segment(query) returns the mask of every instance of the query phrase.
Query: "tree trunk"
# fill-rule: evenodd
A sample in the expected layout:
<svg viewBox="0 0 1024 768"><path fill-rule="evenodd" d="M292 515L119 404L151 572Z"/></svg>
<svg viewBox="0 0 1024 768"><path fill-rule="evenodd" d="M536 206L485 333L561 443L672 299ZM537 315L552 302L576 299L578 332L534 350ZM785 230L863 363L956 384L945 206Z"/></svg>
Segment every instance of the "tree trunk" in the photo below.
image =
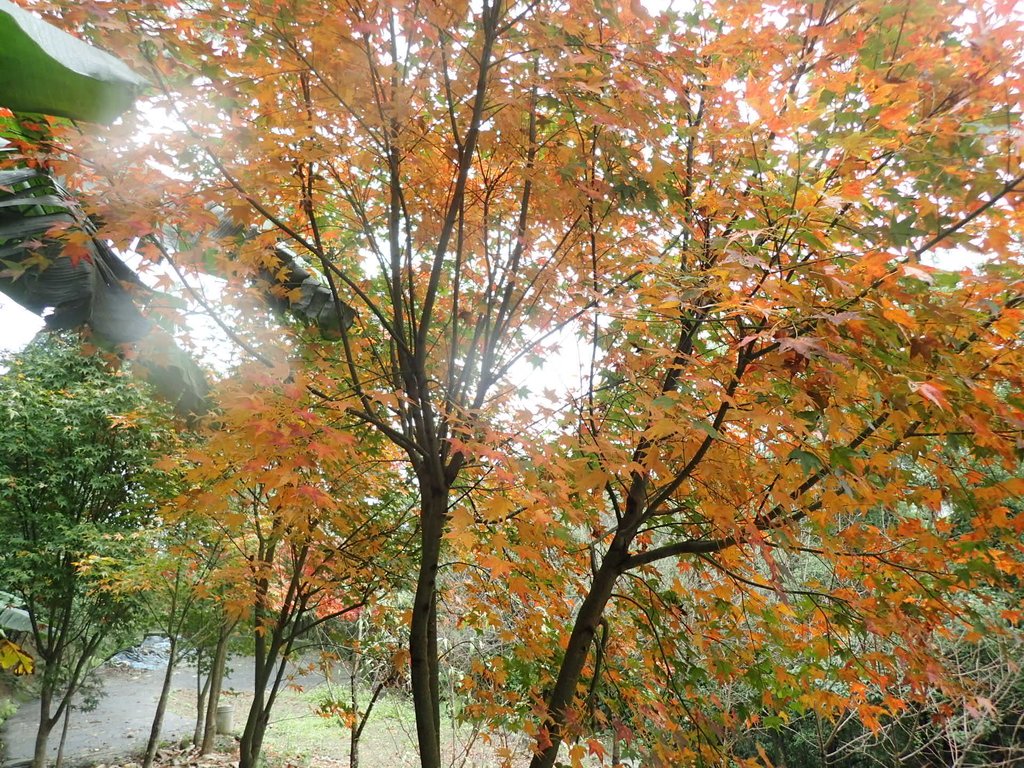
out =
<svg viewBox="0 0 1024 768"><path fill-rule="evenodd" d="M363 612L360 612L357 618L357 633L350 673L350 706L355 719L350 729L350 745L349 768L359 768L359 742L361 734L358 700L359 677L361 673L361 665L364 619Z"/></svg>
<svg viewBox="0 0 1024 768"><path fill-rule="evenodd" d="M63 714L62 723L61 734L54 766L54 768L62 768L64 760L64 753L72 708L72 696L70 693L68 697L68 702Z"/></svg>
<svg viewBox="0 0 1024 768"><path fill-rule="evenodd" d="M142 768L150 768L155 757L170 691L177 653L177 636L172 635L170 639L169 656L161 689L157 704L143 761Z"/></svg>
<svg viewBox="0 0 1024 768"><path fill-rule="evenodd" d="M285 657L290 649L290 643L285 640L285 633L291 631L290 626L277 624L269 638L264 634L257 634L255 641L255 674L253 699L240 741L239 768L255 768L260 755L270 715L287 663ZM301 614L292 617L293 622L301 618Z"/></svg>
<svg viewBox="0 0 1024 768"><path fill-rule="evenodd" d="M203 737L199 754L207 754L213 749L216 733L216 711L219 701L227 658L227 650L230 637L230 629L226 624L222 629L219 637L210 671L209 694L207 705Z"/></svg>
<svg viewBox="0 0 1024 768"><path fill-rule="evenodd" d="M205 718L205 705L210 688L211 676L209 672L204 676L201 672L202 652L200 648L196 650L196 685L197 703L195 725L192 740L193 747L199 747L202 741Z"/></svg>
<svg viewBox="0 0 1024 768"><path fill-rule="evenodd" d="M238 768L254 768L261 747L263 734L266 726L264 714L264 703L262 693L264 689L265 683L261 684L259 669L257 671L255 683L254 697L247 716L245 726L239 743L239 759Z"/></svg>
<svg viewBox="0 0 1024 768"><path fill-rule="evenodd" d="M45 690L40 694L40 714L35 741L32 768L46 768L46 763L48 739L54 723L51 719L50 712L52 697L52 692Z"/></svg>
<svg viewBox="0 0 1024 768"><path fill-rule="evenodd" d="M238 768L255 768L262 748L262 743L269 720L269 708L265 706L261 697L256 697L249 711L244 732L240 740Z"/></svg>
<svg viewBox="0 0 1024 768"><path fill-rule="evenodd" d="M447 505L447 491L442 486L420 479L422 504L421 523L421 559L410 629L411 682L421 768L440 768L440 726L439 719L440 705L437 648L437 616L436 607L437 573Z"/></svg>
<svg viewBox="0 0 1024 768"><path fill-rule="evenodd" d="M239 746L239 768L254 768L259 746L262 740L262 731L265 726L263 722L264 714L264 698L267 684L269 680L271 651L267 650L267 640L265 632L259 630L259 620L260 612L259 609L253 619L258 630L255 636L254 681L253 699L248 713Z"/></svg>
<svg viewBox="0 0 1024 768"><path fill-rule="evenodd" d="M556 681L547 701L548 722L547 727L548 745L531 759L530 768L553 768L564 735L563 731L589 651L618 577L620 564L623 558L619 553L625 551L624 547L613 544L596 574L591 587L578 612Z"/></svg>
<svg viewBox="0 0 1024 768"><path fill-rule="evenodd" d="M437 732L438 743L440 743L441 722L440 709L440 690L441 692L439 669L440 654L438 648L437 604L438 602L436 585L435 583L434 591L427 628L428 632L428 658L430 674L430 687L433 699L435 728Z"/></svg>
<svg viewBox="0 0 1024 768"><path fill-rule="evenodd" d="M355 722L350 729L350 745L349 768L359 768L359 744L361 733L358 722ZM357 684L354 674L350 681L351 693L351 704L353 712L358 721L359 716L358 708Z"/></svg>
<svg viewBox="0 0 1024 768"><path fill-rule="evenodd" d="M257 658L253 700L240 741L239 768L255 768L262 750L262 746L271 713L287 662L282 656L282 648L287 653L287 645L279 634L271 637L269 650L261 647L261 643L257 641Z"/></svg>

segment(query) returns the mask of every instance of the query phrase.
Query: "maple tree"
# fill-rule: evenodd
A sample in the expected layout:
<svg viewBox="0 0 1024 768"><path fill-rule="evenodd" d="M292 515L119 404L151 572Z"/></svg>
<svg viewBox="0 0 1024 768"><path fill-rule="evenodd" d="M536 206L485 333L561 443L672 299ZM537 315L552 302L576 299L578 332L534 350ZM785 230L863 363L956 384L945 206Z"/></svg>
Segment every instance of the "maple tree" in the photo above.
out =
<svg viewBox="0 0 1024 768"><path fill-rule="evenodd" d="M160 525L149 535L145 561L134 566L130 577L119 586L122 591L130 590L143 596L143 611L150 631L158 630L168 640L166 665L148 739L142 759L142 768L150 768L156 758L174 674L179 664L208 642L220 627L222 610L212 597L210 578L226 558L224 536L214 531L208 520L185 519L174 525Z"/></svg>
<svg viewBox="0 0 1024 768"><path fill-rule="evenodd" d="M573 764L605 748L589 735L607 726L644 749L653 764L712 763L744 723L794 704L828 719L850 712L875 729L943 678L933 641L970 609L961 594L1020 576L1021 517L1004 502L1022 489L1015 477L1021 434L1021 30L1012 2L710 2L680 11L648 12L640 3L230 2L214 7L119 0L109 6L64 9L63 22L114 46L158 87L150 102L181 125L135 141L140 117L73 143L92 166L66 168L89 181L88 210L105 221L104 236L124 244L143 235L142 258L169 264L195 291L199 272L227 276L220 321L244 350L291 387L292 399L365 437L395 481L415 483L419 497L419 558L409 644L420 759L429 768L439 765L438 576L445 550L490 573L476 585L474 622L501 628L513 650L469 681L483 717L516 724L535 738L534 768L553 766L564 740ZM283 262L273 249L284 238L325 282L337 321L325 336L269 319L252 302ZM574 335L586 351L580 386L564 386L549 409L518 398L516 364L553 356ZM953 254L977 254L984 263L972 271L936 267ZM741 683L754 692L740 702L706 694L715 686ZM252 238L216 238L217 210ZM169 227L191 233L190 247L161 246ZM300 450L304 438L282 435L269 451ZM977 470L998 465L1011 473L998 479ZM253 399L252 429L260 430L261 409Z"/></svg>
<svg viewBox="0 0 1024 768"><path fill-rule="evenodd" d="M355 436L332 427L327 418L299 405L307 390L299 379L280 387L264 370L246 376L245 368L220 383L216 397L220 406L217 427L202 444L166 461L171 466L181 465L187 490L165 512L171 521L195 518L213 525L231 556L213 565L206 586L224 585L218 596L228 617L246 620L251 640L255 676L254 695L240 739L240 767L256 766L274 703L287 681L288 664L296 662L301 640L326 621L358 611L388 586L404 557L392 534L404 525L403 512L389 504L385 488L375 498L377 455L361 456L352 453ZM216 707L215 697L210 697L208 712Z"/></svg>
<svg viewBox="0 0 1024 768"><path fill-rule="evenodd" d="M370 424L403 450L420 492L420 570L410 629L412 684L421 754L426 766L439 762L436 576L452 493L461 470L493 434L480 415L497 408L505 397L494 390L514 361L580 312L575 283L575 246L585 229L583 213L589 196L579 191L567 232L564 212L532 207L536 194L549 194L563 160L556 151L538 152L542 111L538 69L497 65L529 52L532 15L494 4L478 18L454 8L394 10L381 6L339 17L333 8L305 6L283 13L276 7L243 6L216 20L215 42L202 31L209 18L189 11L178 34L157 35L148 47L154 75L177 104L179 89L186 88L207 103L250 98L236 88L270 63L247 43L228 66L246 72L240 81L180 79L177 61L193 68L235 36L272 35L276 55L303 60L307 32L321 30L324 38L309 41L318 50L337 52L364 75L340 84L307 61L297 76L258 93L277 116L282 95L310 117L307 137L299 135L261 159L221 156L221 140L196 157L187 191L190 199L228 209L241 225L270 221L275 225L220 262L222 273L260 266L268 260L268 245L284 234L300 245L331 286L370 321L351 333L341 321L341 343L316 353L336 362L327 386L316 384L327 400L344 403L348 417ZM114 191L119 219L134 215L151 219L152 197L133 184ZM190 141L224 131L223 114L181 114ZM526 227L535 221L551 254L528 251ZM320 157L318 132L333 124L338 152ZM400 112L407 99L446 90L447 104L424 99L416 112ZM230 181L231 194L216 186L195 191L213 172ZM200 247L174 257L183 264L212 255ZM517 108L504 111L490 103L492 87ZM295 175L299 187L282 186L280 172L259 176L273 169ZM452 129L444 147L431 147L430 135ZM372 265L358 277L360 240ZM535 192L533 176L544 164L548 179ZM404 29L405 58L397 62L399 23ZM349 130L367 131L363 142L349 143ZM195 227L196 211L191 207L179 222ZM335 88L355 89L353 106ZM429 152L405 157L412 145ZM477 174L471 168L482 157L487 161ZM321 19L343 19L340 28ZM365 52L352 36L366 40Z"/></svg>
<svg viewBox="0 0 1024 768"><path fill-rule="evenodd" d="M611 602L646 605L645 622L658 639L647 664L682 671L694 654L726 681L742 671L765 695L799 689L800 676L768 665L759 647L772 637L791 653L836 664L838 638L864 630L891 643L895 655L865 650L831 673L884 680L932 669L929 636L950 609L950 596L986 579L1019 574L1019 561L976 546L979 532L1001 531L1007 547L1018 549L1021 520L1004 506L1020 485L958 472L957 446L984 462L1016 466L1019 443L1019 285L1015 268L1019 174L1019 24L995 8L933 7L824 3L786 11L747 4L732 17L693 15L689 47L700 68L677 112L677 120L656 123L678 140L646 145L663 185L661 239L646 251L631 295L607 301L606 321L594 320L591 385L577 402L575 439L543 459L554 487L522 495L522 506L541 508L553 494L590 500L572 519L597 542L593 569L579 563L581 601L541 715L549 718L533 766L552 765L564 734L580 735L581 678L597 675L599 632ZM660 729L661 760L711 760L721 741L688 707L693 688L647 703L647 728ZM856 688L839 702L823 691L802 705L828 712L851 704L868 724L898 711L902 700L888 697L881 708ZM923 262L933 250L957 246L986 253L992 260L980 274L941 272ZM829 572L794 585L786 554L805 551L829 563ZM947 511L960 502L972 509L969 530L954 531ZM931 65L953 57L975 75L966 87L961 71ZM740 635L752 639L747 649L705 647ZM658 171L667 144L680 152ZM771 46L756 46L757 34L773 36Z"/></svg>

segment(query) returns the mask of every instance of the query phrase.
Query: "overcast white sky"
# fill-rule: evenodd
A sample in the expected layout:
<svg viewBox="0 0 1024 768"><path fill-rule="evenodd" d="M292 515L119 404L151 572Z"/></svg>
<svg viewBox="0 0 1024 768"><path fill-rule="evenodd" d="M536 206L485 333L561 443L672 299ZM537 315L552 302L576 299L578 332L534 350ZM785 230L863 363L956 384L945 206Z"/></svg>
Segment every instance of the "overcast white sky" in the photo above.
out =
<svg viewBox="0 0 1024 768"><path fill-rule="evenodd" d="M0 352L12 352L22 349L44 325L43 320L39 317L18 305L15 301L0 292Z"/></svg>

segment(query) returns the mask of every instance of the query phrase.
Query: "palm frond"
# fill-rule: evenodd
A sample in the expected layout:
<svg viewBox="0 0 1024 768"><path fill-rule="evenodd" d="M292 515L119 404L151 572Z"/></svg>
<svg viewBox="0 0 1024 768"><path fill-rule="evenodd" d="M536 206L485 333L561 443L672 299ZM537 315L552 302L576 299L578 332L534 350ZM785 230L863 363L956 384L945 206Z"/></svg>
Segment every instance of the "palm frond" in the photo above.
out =
<svg viewBox="0 0 1024 768"><path fill-rule="evenodd" d="M154 294L104 240L96 236L95 226L79 208L71 195L50 175L39 169L17 167L0 170L0 290L29 310L43 317L49 330L68 329L88 325L99 342L111 345L135 344L139 351L139 361L157 390L184 414L201 414L209 407L205 400L209 389L206 377L195 361L175 344L171 336L144 317L138 301ZM89 236L84 242L85 251L73 259L66 251L66 233L83 231ZM16 157L8 150L0 149L0 162L16 162Z"/></svg>

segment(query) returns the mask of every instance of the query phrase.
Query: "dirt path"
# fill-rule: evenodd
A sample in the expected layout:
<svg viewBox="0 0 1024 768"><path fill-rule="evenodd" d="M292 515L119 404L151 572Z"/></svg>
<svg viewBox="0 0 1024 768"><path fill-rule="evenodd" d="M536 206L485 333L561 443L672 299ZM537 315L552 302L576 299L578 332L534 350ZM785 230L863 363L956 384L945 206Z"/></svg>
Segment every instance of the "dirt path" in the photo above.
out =
<svg viewBox="0 0 1024 768"><path fill-rule="evenodd" d="M86 712L72 711L65 750L65 759L73 764L89 761L104 762L145 748L163 676L161 671L143 671L104 669L99 673L103 686L103 695L95 709ZM4 724L2 738L6 745L5 766L27 765L32 756L38 721L38 702L33 700L23 704L15 715ZM167 713L163 730L163 738L169 740L192 734L193 723L178 715ZM176 686L194 684L194 673L184 669L175 681ZM59 727L51 734L49 748L51 759L56 756L60 736Z"/></svg>
<svg viewBox="0 0 1024 768"><path fill-rule="evenodd" d="M140 752L145 748L163 677L163 671L138 671L103 667L99 673L104 692L95 709L87 712L73 711L65 748L65 764L69 766L107 762ZM11 768L28 765L32 756L38 720L38 701L32 700L23 704L15 715L4 723L0 737L7 748L0 765ZM231 661L232 671L225 681L225 689L246 692L253 691L253 664L245 658ZM195 720L169 710L166 714L161 739L165 742L191 737ZM176 672L173 682L174 690L194 692L196 683L195 669L183 668ZM56 756L60 736L59 727L51 735L48 746L51 759ZM314 678L303 678L304 685L316 682Z"/></svg>
<svg viewBox="0 0 1024 768"><path fill-rule="evenodd" d="M66 767L123 764L138 755L145 747L162 680L163 670L147 671L105 668L99 672L105 692L93 711L73 713L65 750ZM304 692L289 686L276 705L265 747L279 765L311 765L323 768L342 768L348 766L348 732L337 723L317 716ZM363 734L360 764L370 768L412 768L419 764L415 743L415 729L411 709L401 696L393 702L385 696ZM445 759L464 768L492 768L508 764L501 759L503 740L489 744L473 735L467 725L445 732L443 747ZM192 738L196 675L191 667L178 670L173 681L172 700L165 717L161 741L166 744ZM38 717L38 701L28 701L4 725L0 737L7 745L6 755L0 755L0 768L22 768L30 764ZM224 689L236 693L227 698L235 705L235 732L239 730L253 692L253 665L250 659L235 659ZM324 682L321 674L310 673L291 680L307 692ZM221 754L211 757L208 765L225 768L233 764L229 755ZM60 737L59 730L50 736L49 751L51 761L56 755ZM509 744L517 755L525 754L523 744L513 739ZM510 764L522 768L527 760L518 758ZM228 738L222 746L232 746Z"/></svg>

